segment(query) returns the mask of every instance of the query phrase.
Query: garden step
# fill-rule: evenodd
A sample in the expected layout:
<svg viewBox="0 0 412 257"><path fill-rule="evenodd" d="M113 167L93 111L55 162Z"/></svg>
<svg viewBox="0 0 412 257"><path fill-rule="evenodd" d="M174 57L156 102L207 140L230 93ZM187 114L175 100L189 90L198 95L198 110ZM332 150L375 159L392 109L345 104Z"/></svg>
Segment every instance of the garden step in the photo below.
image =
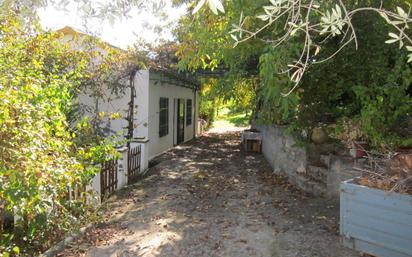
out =
<svg viewBox="0 0 412 257"><path fill-rule="evenodd" d="M308 165L306 175L321 183L322 183L326 184L328 172L328 169L324 167L311 165Z"/></svg>
<svg viewBox="0 0 412 257"><path fill-rule="evenodd" d="M326 192L326 185L313 180L313 179L309 178L303 174L294 173L290 173L286 175L288 175L288 179L290 183L294 185L304 191L315 196L324 196Z"/></svg>
<svg viewBox="0 0 412 257"><path fill-rule="evenodd" d="M329 154L325 155L323 154L321 155L320 156L320 163L325 167L329 168L331 159L331 155Z"/></svg>
<svg viewBox="0 0 412 257"><path fill-rule="evenodd" d="M307 146L308 158L309 162L316 165L317 166L321 166L325 165L327 168L330 160L327 156L334 155L344 155L345 153L345 148L335 143L326 143L324 144L310 144Z"/></svg>

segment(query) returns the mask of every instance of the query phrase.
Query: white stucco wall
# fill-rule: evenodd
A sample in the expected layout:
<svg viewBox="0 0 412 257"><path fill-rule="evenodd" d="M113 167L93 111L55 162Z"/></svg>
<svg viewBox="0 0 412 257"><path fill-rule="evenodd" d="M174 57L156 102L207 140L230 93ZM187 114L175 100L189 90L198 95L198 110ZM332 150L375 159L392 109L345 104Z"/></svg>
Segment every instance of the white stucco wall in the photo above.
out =
<svg viewBox="0 0 412 257"><path fill-rule="evenodd" d="M194 119L195 133L195 137L201 136L200 135L199 131L200 131L198 124L199 126L199 104L200 100L199 91L196 91L195 100L193 103L194 107L193 107L195 112Z"/></svg>
<svg viewBox="0 0 412 257"><path fill-rule="evenodd" d="M134 120L133 118L134 131L133 135L135 139L140 139L133 144L142 144L142 172L147 168L149 160L177 144L177 118L175 113L177 110L177 99L185 99L185 112L188 98L192 100L192 125L186 126L186 114L184 124L184 142L188 141L197 136L198 112L199 95L195 90L172 84L158 81L155 72L147 70L140 70L136 75L134 80L136 92L136 96L134 100ZM102 84L103 99L99 99L97 104L94 97L90 96L90 92L84 91L79 94L78 101L85 109L85 115L91 117L95 117L97 112L104 112L105 116L101 119L100 123L101 127L107 128L107 135L116 135L120 141L127 135L127 129L128 123L126 119L128 112L131 95L128 78L124 82L126 87L124 93L119 95L111 94L109 89ZM159 101L160 97L165 97L169 98L169 134L163 137L159 138ZM79 33L77 36L65 35L61 41L68 43L74 48L86 50L83 46L83 42L85 35ZM113 120L109 119L109 113L120 113L122 118ZM106 53L104 49L97 49L104 55ZM97 57L95 63L101 62Z"/></svg>
<svg viewBox="0 0 412 257"><path fill-rule="evenodd" d="M93 118L100 112L104 112L104 115L100 122L100 127L106 130L106 135L117 135L120 141L127 133L127 129L125 129L129 123L124 119L128 114L128 104L130 100L130 93L129 82L126 77L122 82L125 87L123 92L117 95L111 93L111 91L107 85L101 85L101 89L102 97L97 98L92 96L92 90L85 88L83 88L76 99L78 103L83 111L83 115ZM78 34L66 34L62 37L61 41L70 45L73 49L84 50L90 50L90 45L87 44L87 39L91 37L80 33ZM107 54L106 50L100 47L96 46L92 50L100 52L103 55L97 57L93 60L92 65L98 65L102 61L102 57ZM113 113L118 113L124 118L116 119L110 119L109 116Z"/></svg>
<svg viewBox="0 0 412 257"><path fill-rule="evenodd" d="M118 140L122 140L125 135L127 135L127 129L128 123L126 119L128 112L129 104L131 97L130 89L125 83L125 88L124 92L118 95L109 93L111 92L106 86L102 85L102 92L104 92L105 97L97 99L90 96L90 92L84 91L84 90L79 94L77 99L79 103L85 111L84 115L88 116L92 118L96 117L97 113L102 112L105 114L100 118L100 128L104 130L106 135L116 136ZM121 118L110 119L110 115L116 113L120 114ZM98 105L96 107L96 100Z"/></svg>
<svg viewBox="0 0 412 257"><path fill-rule="evenodd" d="M176 112L177 104L177 99L185 99L185 110L186 108L186 99L192 99L192 124L186 127L186 119L187 115L185 115L184 134L184 142L188 141L194 138L197 120L197 111L198 97L195 102L195 91L192 89L154 80L155 75L151 72L149 83L149 121L148 126L150 143L149 141L149 160L172 147L176 144L177 132ZM165 136L159 138L159 101L161 97L165 97L169 98L169 133Z"/></svg>
<svg viewBox="0 0 412 257"><path fill-rule="evenodd" d="M134 83L136 91L135 106L135 112L134 117L135 115L134 125L135 129L134 130L134 138L144 138L148 139L149 137L148 127L149 121L149 114L148 116L149 110L149 70L139 70L136 75Z"/></svg>

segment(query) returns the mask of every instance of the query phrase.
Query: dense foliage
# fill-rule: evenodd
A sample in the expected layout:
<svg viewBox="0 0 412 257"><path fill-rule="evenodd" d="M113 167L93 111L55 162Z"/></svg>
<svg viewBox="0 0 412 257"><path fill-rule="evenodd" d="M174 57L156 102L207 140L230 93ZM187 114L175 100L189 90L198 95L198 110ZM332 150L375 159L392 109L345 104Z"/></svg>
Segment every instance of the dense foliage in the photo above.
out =
<svg viewBox="0 0 412 257"><path fill-rule="evenodd" d="M403 48L399 50L400 39L387 41L394 27L376 11L350 14L350 23L346 20L340 25L343 32L353 26L356 32L356 45L350 34L331 31L333 22L340 22L335 16L339 16L339 0L320 4L317 13L329 13L330 19L334 19L330 26L326 26L326 18L313 16L307 21L315 23L310 39L312 44L308 58L302 56L302 50L307 48L307 35L304 26L288 31L290 24L284 24L290 16L276 16L277 5L288 5L287 1L250 1L234 0L224 2L225 13L217 15L207 8L200 9L196 15L188 15L182 19L178 34L181 41L180 49L181 65L189 69L226 69L226 75L237 74L244 79L253 79L258 82L255 91L258 97L254 102L256 111L260 121L279 124L288 124L297 131L310 130L319 126L330 126L335 128L336 137L345 139L345 135L354 134L346 124L349 119L360 126L359 138L351 139L366 139L376 148L381 150L394 149L404 146L411 146L412 133L411 128L412 113L411 96L411 68L408 62L409 50ZM344 1L348 12L365 7L374 10L381 8L394 15L392 19L403 19L408 22L407 14L408 6L401 0L386 1L382 7L376 1ZM404 39L409 38L410 31L406 28L400 36ZM328 31L320 33L314 28L319 25ZM237 92L232 86L226 84L234 96ZM350 40L342 49L342 43ZM299 64L292 65L300 58ZM301 1L306 5L311 1ZM394 41L399 44L386 44ZM325 59L329 61L317 62Z"/></svg>
<svg viewBox="0 0 412 257"><path fill-rule="evenodd" d="M191 71L197 71L206 78L207 91L206 102L211 103L211 99L215 99L221 102L234 101L239 105L239 109L246 112L252 110L256 102L256 95L259 83L258 70L259 56L265 46L264 43L258 40L252 40L233 49L233 40L229 33L232 22L238 21L239 17L238 10L242 9L246 12L251 13L263 3L263 1L229 1L227 5L233 5L233 8L229 8L225 16L217 16L207 10L201 9L201 15L194 17L189 15L182 18L179 26L176 30L176 35L180 44L176 55L180 58L179 67L182 69L187 69ZM204 72L199 70L207 70Z"/></svg>
<svg viewBox="0 0 412 257"><path fill-rule="evenodd" d="M20 19L16 14L12 13L0 19L0 186L0 234L0 255L7 256L11 253L22 254L44 249L50 241L58 239L64 233L80 222L87 215L93 196L84 191L86 185L99 169L97 164L107 158L116 154L111 143L92 126L94 120L105 115L101 113L89 118L83 118L76 102L76 95L87 88L92 92L99 92L97 86L108 78L113 70L112 64L119 61L114 54L107 53L104 58L96 52L85 50L74 50L68 45L62 43L59 34L42 31L30 21ZM7 227L4 217L15 217L15 226ZM77 197L69 196L69 188L83 192ZM95 63L96 58L103 58L99 64Z"/></svg>
<svg viewBox="0 0 412 257"><path fill-rule="evenodd" d="M351 48L345 48L334 58L328 62L312 66L303 78L301 86L299 111L297 115L300 127L314 127L321 123L337 123L340 128L342 120L349 118L359 121L365 138L374 146L381 149L394 149L407 143L412 136L409 125L412 111L411 104L411 68L407 61L407 53L399 50L396 46L389 46L383 43L387 37L388 27L377 14L368 13L353 20L353 24L357 27L359 49ZM325 53L321 53L319 58L336 50L339 38L328 42L323 48ZM352 131L337 131L341 133L349 133Z"/></svg>
<svg viewBox="0 0 412 257"><path fill-rule="evenodd" d="M199 111L200 118L204 119L210 125L213 123L221 108L226 107L237 113L243 113L247 115L251 112L256 98L255 89L257 83L255 78L234 78L230 76L223 76L219 78L207 78L203 80L200 96Z"/></svg>

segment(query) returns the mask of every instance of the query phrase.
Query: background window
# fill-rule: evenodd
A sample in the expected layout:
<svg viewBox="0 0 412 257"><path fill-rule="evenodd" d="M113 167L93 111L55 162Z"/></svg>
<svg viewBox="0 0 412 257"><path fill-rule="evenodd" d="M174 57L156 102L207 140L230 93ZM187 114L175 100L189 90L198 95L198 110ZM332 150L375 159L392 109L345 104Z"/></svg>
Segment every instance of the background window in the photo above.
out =
<svg viewBox="0 0 412 257"><path fill-rule="evenodd" d="M169 119L169 99L167 98L160 98L159 105L159 137L162 137L168 135L169 129L169 123L168 125Z"/></svg>
<svg viewBox="0 0 412 257"><path fill-rule="evenodd" d="M192 124L192 99L187 99L186 108L186 125L188 126Z"/></svg>

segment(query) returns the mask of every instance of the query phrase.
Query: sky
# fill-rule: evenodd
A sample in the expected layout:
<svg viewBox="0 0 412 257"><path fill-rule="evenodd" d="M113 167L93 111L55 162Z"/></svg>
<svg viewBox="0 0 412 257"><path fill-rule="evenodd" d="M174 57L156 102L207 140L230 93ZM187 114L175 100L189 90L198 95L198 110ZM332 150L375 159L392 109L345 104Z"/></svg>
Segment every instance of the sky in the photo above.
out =
<svg viewBox="0 0 412 257"><path fill-rule="evenodd" d="M56 8L52 6L48 6L39 10L38 14L43 28L47 30L56 30L68 26L87 32L89 34L97 35L103 40L115 46L125 49L137 41L139 36L149 43L155 43L159 38L171 40L173 39L170 29L165 28L168 23L176 23L180 16L184 14L186 10L185 6L178 8L172 7L169 0L165 7L165 13L168 14L166 19L164 20L149 12L145 11L139 13L137 9L133 9L129 14L130 18L117 19L113 24L106 20L87 20L87 26L78 11L75 5L70 4L66 7L67 11ZM157 31L156 27L164 28L161 32Z"/></svg>

